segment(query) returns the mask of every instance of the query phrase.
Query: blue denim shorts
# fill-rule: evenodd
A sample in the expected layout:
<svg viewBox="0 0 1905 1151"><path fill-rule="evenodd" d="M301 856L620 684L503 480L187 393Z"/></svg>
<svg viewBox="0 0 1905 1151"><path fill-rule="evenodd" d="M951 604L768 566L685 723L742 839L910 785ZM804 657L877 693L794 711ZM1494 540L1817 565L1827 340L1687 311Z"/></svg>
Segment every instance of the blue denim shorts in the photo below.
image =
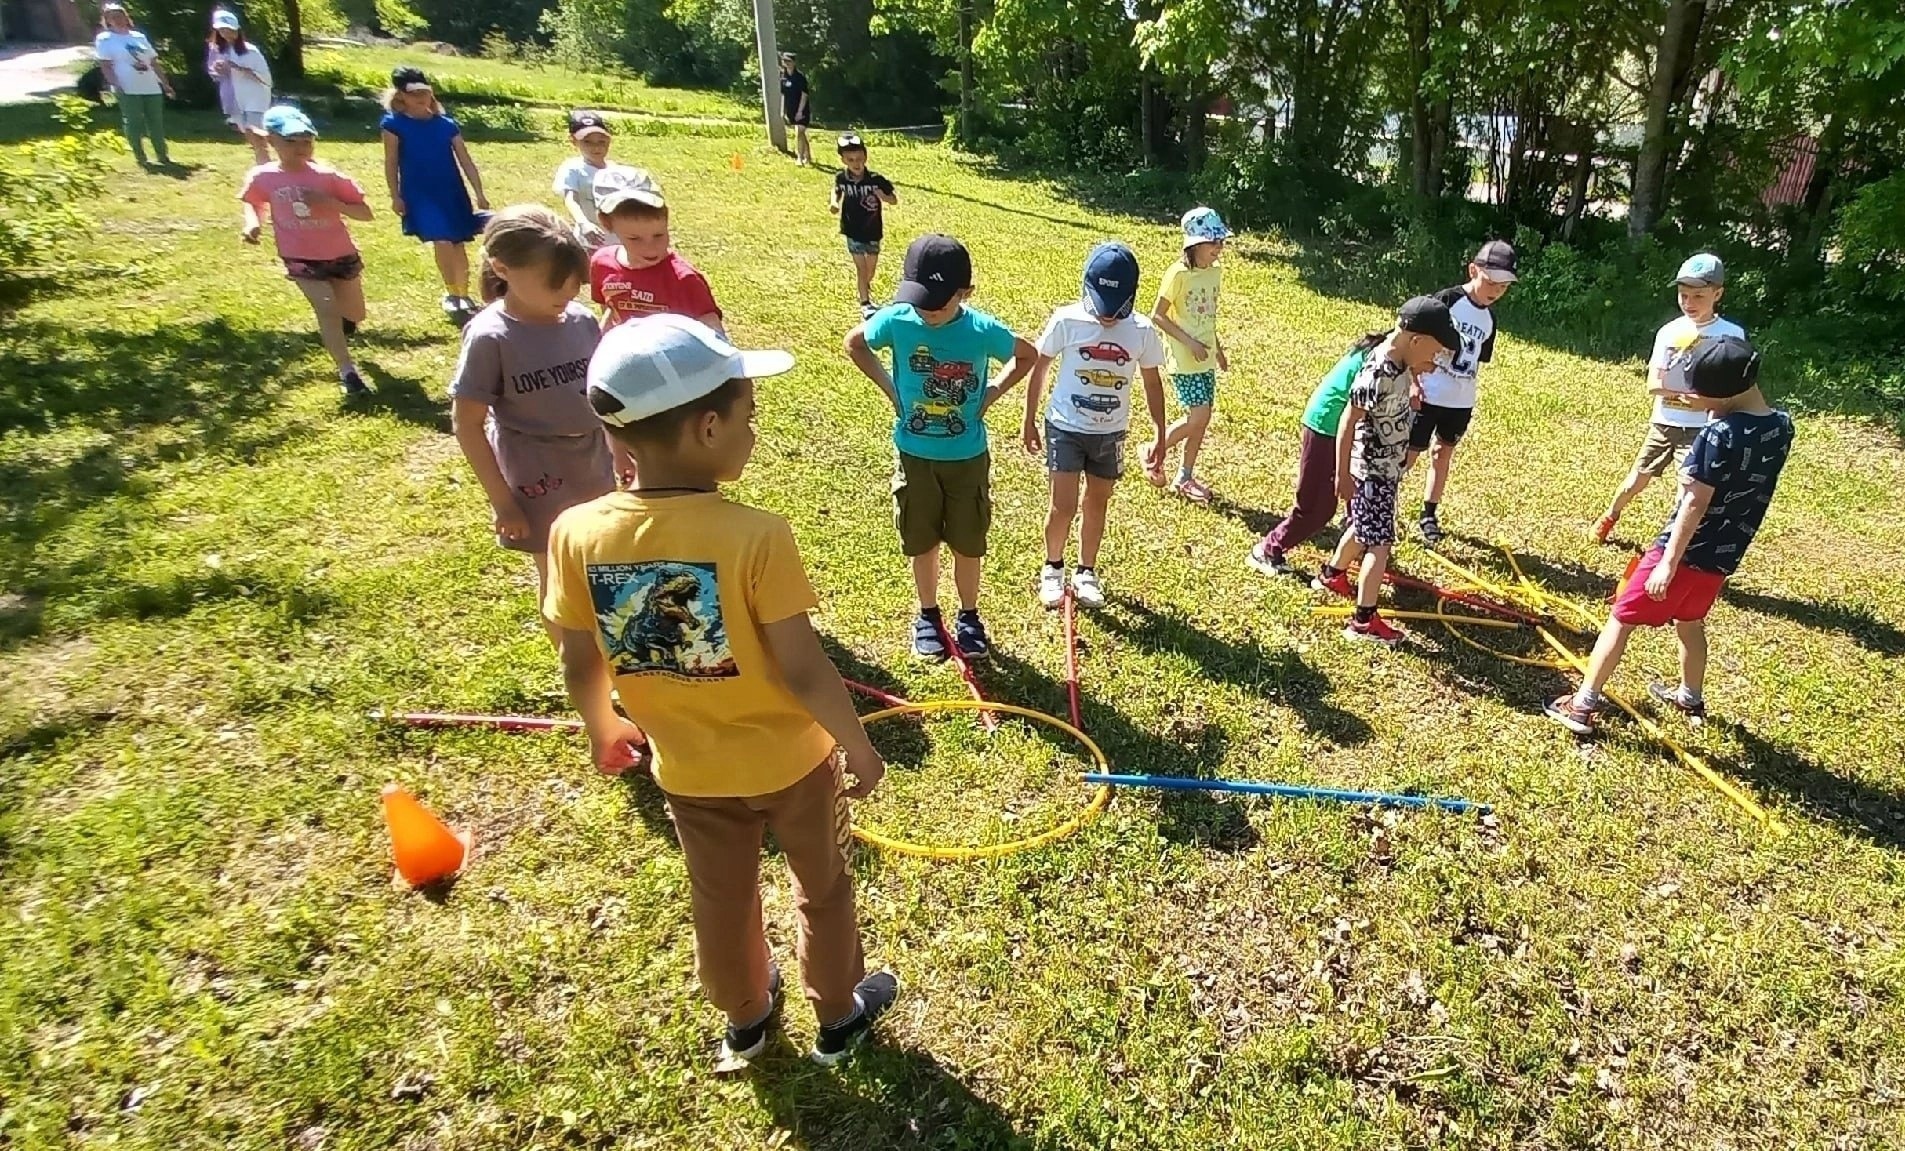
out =
<svg viewBox="0 0 1905 1151"><path fill-rule="evenodd" d="M846 237L846 247L850 254L857 255L880 255L882 245L880 240L864 241Z"/></svg>

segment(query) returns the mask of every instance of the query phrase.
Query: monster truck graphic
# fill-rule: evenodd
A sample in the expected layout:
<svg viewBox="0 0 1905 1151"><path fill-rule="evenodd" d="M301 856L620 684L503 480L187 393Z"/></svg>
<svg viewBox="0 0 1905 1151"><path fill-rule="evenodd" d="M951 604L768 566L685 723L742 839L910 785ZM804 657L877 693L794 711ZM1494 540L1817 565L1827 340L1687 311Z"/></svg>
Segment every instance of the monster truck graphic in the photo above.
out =
<svg viewBox="0 0 1905 1151"><path fill-rule="evenodd" d="M1128 382L1124 375L1104 369L1078 369L1074 373L1083 386L1115 390L1122 390Z"/></svg>
<svg viewBox="0 0 1905 1151"><path fill-rule="evenodd" d="M1082 347L1079 353L1082 359L1087 361L1110 362L1122 367L1130 361L1131 356L1121 345L1110 341L1104 341L1094 345Z"/></svg>
<svg viewBox="0 0 1905 1151"><path fill-rule="evenodd" d="M660 561L634 564L588 565L587 573L594 607L612 672L617 675L658 673L693 679L729 678L738 675L722 617L714 565Z"/></svg>
<svg viewBox="0 0 1905 1151"><path fill-rule="evenodd" d="M1117 411L1121 405L1121 400L1116 395L1082 395L1074 394L1070 398L1072 404L1081 411L1107 415Z"/></svg>
<svg viewBox="0 0 1905 1151"><path fill-rule="evenodd" d="M914 435L922 435L935 426L944 426L946 436L957 437L962 435L967 426L958 406L954 404L928 400L915 403L907 421L907 427Z"/></svg>

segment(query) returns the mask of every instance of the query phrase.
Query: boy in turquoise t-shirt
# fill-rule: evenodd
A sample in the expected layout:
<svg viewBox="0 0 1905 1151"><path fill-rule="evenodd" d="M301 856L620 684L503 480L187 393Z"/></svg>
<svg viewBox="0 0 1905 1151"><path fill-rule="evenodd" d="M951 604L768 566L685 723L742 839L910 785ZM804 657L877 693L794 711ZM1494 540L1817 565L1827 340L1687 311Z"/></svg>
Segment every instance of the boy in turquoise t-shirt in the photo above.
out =
<svg viewBox="0 0 1905 1151"><path fill-rule="evenodd" d="M892 484L896 523L904 552L911 560L920 609L913 623L913 651L923 659L947 658L938 598L940 544L950 548L960 608L952 638L962 656L974 660L990 656L989 638L976 606L992 510L989 492L990 458L983 414L1028 373L1037 358L1034 347L994 317L964 304L972 290L972 259L963 245L948 235L926 235L908 247L895 301L848 334L845 353L886 394L896 413L894 440L899 456ZM987 386L990 364L1010 360L1013 367L999 381ZM892 351L891 373L876 352Z"/></svg>

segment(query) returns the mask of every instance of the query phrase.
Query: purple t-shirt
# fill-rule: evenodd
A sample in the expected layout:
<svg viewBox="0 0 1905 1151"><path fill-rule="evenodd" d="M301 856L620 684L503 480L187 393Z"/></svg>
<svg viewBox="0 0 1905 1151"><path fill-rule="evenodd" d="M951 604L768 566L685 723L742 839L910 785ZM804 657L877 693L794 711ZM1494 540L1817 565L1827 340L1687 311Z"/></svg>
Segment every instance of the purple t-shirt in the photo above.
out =
<svg viewBox="0 0 1905 1151"><path fill-rule="evenodd" d="M500 299L482 310L465 326L461 351L450 385L450 396L487 404L495 428L533 436L586 435L603 427L586 398L587 368L600 336L599 323L586 307L572 302L556 323L525 322L507 314Z"/></svg>

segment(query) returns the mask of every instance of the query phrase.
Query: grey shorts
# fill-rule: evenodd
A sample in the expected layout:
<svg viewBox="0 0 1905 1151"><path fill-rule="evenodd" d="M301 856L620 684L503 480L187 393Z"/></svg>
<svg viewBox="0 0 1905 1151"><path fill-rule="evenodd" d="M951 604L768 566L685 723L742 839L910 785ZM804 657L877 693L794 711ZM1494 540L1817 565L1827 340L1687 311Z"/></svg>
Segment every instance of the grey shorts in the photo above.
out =
<svg viewBox="0 0 1905 1151"><path fill-rule="evenodd" d="M497 539L503 547L534 554L546 551L550 526L561 511L612 492L616 486L613 458L604 432L575 436L534 436L492 426L489 439L502 473L528 522L529 534L521 540Z"/></svg>
<svg viewBox="0 0 1905 1151"><path fill-rule="evenodd" d="M1636 458L1633 470L1638 474L1644 474L1657 478L1671 469L1678 454L1690 448L1700 432L1701 428L1651 423L1646 440Z"/></svg>
<svg viewBox="0 0 1905 1151"><path fill-rule="evenodd" d="M853 255L877 255L881 253L883 243L879 240L864 241L848 237L844 239L848 252Z"/></svg>
<svg viewBox="0 0 1905 1151"><path fill-rule="evenodd" d="M1045 424L1046 463L1049 472L1070 474L1083 473L1099 479L1118 480L1123 470L1123 447L1127 433L1083 433L1057 426L1048 419Z"/></svg>

